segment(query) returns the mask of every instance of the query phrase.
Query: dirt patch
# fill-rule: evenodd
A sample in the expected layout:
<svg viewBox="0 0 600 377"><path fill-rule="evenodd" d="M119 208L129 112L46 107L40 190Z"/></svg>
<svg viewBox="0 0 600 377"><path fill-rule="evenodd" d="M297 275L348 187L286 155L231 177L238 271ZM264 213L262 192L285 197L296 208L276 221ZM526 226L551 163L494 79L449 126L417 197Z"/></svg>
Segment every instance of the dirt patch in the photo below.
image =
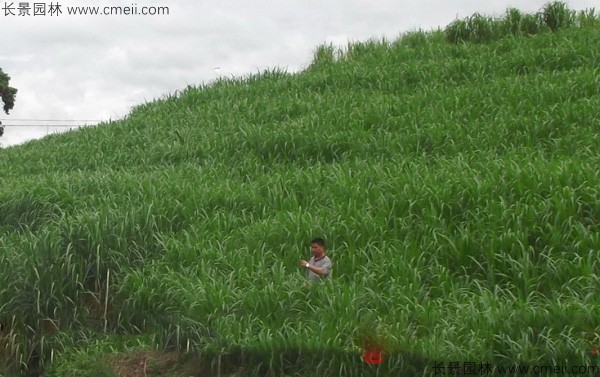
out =
<svg viewBox="0 0 600 377"><path fill-rule="evenodd" d="M195 363L193 359L180 353L176 352L141 351L130 353L123 353L111 355L108 360L112 369L117 377L158 377L162 376L177 377L208 377L212 376Z"/></svg>

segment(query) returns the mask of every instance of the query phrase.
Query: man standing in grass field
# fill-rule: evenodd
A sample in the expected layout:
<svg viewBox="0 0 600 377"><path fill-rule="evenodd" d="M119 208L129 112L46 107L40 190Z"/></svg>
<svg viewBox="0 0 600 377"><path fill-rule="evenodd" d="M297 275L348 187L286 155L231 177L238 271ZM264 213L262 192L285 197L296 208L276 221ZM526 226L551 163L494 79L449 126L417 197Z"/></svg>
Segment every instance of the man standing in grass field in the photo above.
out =
<svg viewBox="0 0 600 377"><path fill-rule="evenodd" d="M326 255L325 246L325 241L321 238L316 238L311 241L311 248L312 256L309 261L301 260L299 265L303 268L306 268L308 280L311 283L321 281L330 277L332 270L332 260Z"/></svg>

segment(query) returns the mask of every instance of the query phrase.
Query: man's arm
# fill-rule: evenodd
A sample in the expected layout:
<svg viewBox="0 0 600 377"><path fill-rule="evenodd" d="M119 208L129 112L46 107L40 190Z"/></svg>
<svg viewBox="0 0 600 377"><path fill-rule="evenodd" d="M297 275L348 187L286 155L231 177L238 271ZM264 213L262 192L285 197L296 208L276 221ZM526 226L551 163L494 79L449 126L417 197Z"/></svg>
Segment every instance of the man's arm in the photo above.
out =
<svg viewBox="0 0 600 377"><path fill-rule="evenodd" d="M313 265L309 265L308 269L312 271L314 273L322 277L328 272L331 267L331 263L329 263L322 267L317 267ZM301 260L300 263L301 266L306 268L306 266L308 262L304 260Z"/></svg>

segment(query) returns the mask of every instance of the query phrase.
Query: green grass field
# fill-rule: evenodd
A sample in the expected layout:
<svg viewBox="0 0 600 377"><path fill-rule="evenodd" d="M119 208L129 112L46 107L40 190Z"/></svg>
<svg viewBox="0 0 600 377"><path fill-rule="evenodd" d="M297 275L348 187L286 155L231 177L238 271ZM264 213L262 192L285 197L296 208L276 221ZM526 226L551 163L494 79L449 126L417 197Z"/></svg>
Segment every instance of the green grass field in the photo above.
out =
<svg viewBox="0 0 600 377"><path fill-rule="evenodd" d="M276 70L184 89L133 109L125 119L0 150L0 375L113 376L107 357L141 351L180 351L183 365L193 365L207 376L429 376L454 365L590 367L579 375L593 375L600 361L592 351L600 345L600 19L593 11L575 13L560 3L551 3L534 15L512 9L499 19L476 15L437 31L407 33L394 41L372 40L339 48L325 45L317 48L311 65L296 75ZM317 235L326 238L334 267L332 282L308 288L297 260L310 257L308 241ZM366 343L372 341L385 349L383 363L369 366L361 357Z"/></svg>

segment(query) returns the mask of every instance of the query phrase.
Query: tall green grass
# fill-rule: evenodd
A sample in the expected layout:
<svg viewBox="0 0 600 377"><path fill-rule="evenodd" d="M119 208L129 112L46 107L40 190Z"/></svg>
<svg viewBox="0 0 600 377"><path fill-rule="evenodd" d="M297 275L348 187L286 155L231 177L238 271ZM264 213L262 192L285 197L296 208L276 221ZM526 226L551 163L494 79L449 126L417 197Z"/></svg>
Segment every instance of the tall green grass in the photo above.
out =
<svg viewBox="0 0 600 377"><path fill-rule="evenodd" d="M124 120L50 137L0 151L0 373L12 374L81 375L82 368L99 363L98 355L135 349L177 350L197 355L199 363L216 374L271 375L433 375L436 362L489 362L498 365L597 365L590 349L600 346L598 300L598 252L600 244L600 138L599 24L592 10L581 17L553 2L536 15L524 15L512 10L496 25L532 18L555 17L560 25L540 33L509 33L470 43L448 40L448 30L407 34L394 41L369 41L344 47L320 46L310 67L294 75L275 69L239 79L221 79L205 86L191 87L135 108ZM335 267L331 283L308 287L297 260L309 256L307 241L316 235L326 237ZM385 361L377 366L367 365L360 356L369 340L385 345Z"/></svg>
<svg viewBox="0 0 600 377"><path fill-rule="evenodd" d="M462 20L456 20L445 28L444 32L447 41L454 43L465 42L484 43L510 36L525 36L548 32L554 32L560 29L597 23L597 19L594 9L577 12L569 9L565 2L555 1L546 5L543 9L534 14L525 14L514 8L509 8L503 17L497 18L476 14Z"/></svg>

